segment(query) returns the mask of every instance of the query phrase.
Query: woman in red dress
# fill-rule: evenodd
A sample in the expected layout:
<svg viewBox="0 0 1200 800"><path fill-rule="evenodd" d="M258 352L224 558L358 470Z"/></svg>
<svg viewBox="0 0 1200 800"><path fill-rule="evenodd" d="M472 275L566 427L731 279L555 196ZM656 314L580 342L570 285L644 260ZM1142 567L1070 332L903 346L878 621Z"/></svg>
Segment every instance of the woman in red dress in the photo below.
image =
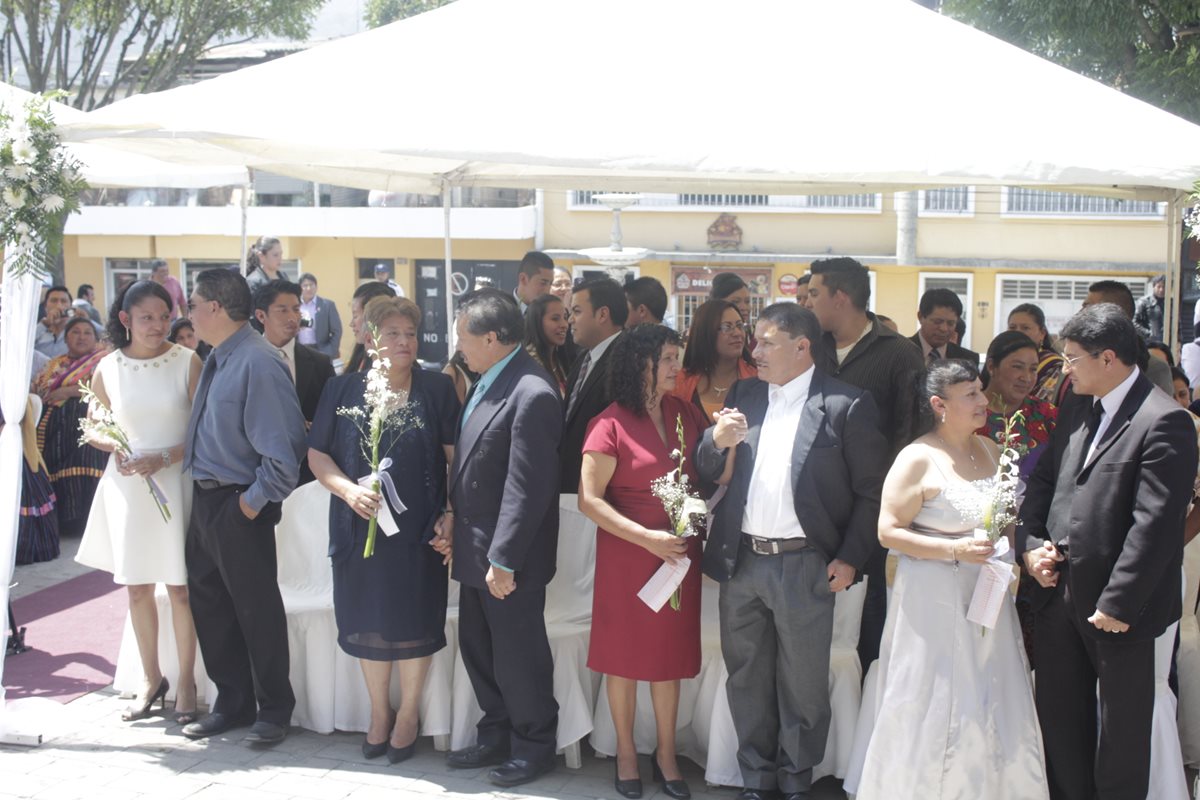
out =
<svg viewBox="0 0 1200 800"><path fill-rule="evenodd" d="M671 394L680 368L680 336L665 326L645 324L626 332L614 345L609 377L614 402L592 421L584 443L579 509L598 526L589 668L607 675L607 693L617 737L616 790L626 798L642 797L633 732L638 681L649 681L656 719L657 745L652 771L670 797L691 797L676 763L675 732L681 679L697 676L700 668L701 544L698 537L681 539L668 532L671 524L661 502L650 493L651 482L676 468L672 453L681 449L688 458L683 469L694 487L698 481L689 456L708 423L697 405ZM668 603L655 613L636 596L664 562L674 563L685 556L691 562L681 588L681 607L674 611ZM676 434L677 421L682 423L684 440L682 448Z"/></svg>

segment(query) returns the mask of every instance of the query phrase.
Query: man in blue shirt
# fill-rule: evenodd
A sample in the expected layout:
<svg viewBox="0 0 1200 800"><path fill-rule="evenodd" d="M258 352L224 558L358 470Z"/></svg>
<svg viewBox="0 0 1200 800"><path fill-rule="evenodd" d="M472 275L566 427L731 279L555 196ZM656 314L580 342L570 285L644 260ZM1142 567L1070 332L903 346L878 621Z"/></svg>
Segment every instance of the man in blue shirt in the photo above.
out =
<svg viewBox="0 0 1200 800"><path fill-rule="evenodd" d="M184 727L184 735L199 739L253 723L246 741L270 745L285 738L295 700L289 679L289 655L285 613L278 587L274 527L280 518L281 503L296 486L304 447L304 420L289 371L275 350L248 326L252 298L245 279L230 270L214 269L200 273L188 305L197 336L214 347L204 366L195 396L186 441L184 468L192 471L195 490L185 549L190 600L198 641L209 676L219 691L209 715Z"/></svg>

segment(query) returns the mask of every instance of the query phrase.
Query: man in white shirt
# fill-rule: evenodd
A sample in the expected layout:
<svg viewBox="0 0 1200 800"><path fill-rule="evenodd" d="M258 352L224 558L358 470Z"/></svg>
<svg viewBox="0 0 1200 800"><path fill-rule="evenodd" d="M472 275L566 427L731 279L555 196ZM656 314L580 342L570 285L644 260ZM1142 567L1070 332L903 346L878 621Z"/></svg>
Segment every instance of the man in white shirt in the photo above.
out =
<svg viewBox="0 0 1200 800"><path fill-rule="evenodd" d="M738 800L762 800L781 792L785 800L809 798L813 768L823 759L830 718L828 679L835 593L850 587L874 550L882 481L888 458L888 445L879 428L877 409L869 394L816 370L813 350L820 347L821 330L814 313L794 303L777 303L763 310L756 325L758 377L735 383L714 427L707 430L694 455L701 478L712 482L724 471L728 448L736 447L735 466L726 497L717 507L704 554L703 572L721 584L719 607L722 650L729 676L727 687L738 743L738 760L744 787Z"/></svg>

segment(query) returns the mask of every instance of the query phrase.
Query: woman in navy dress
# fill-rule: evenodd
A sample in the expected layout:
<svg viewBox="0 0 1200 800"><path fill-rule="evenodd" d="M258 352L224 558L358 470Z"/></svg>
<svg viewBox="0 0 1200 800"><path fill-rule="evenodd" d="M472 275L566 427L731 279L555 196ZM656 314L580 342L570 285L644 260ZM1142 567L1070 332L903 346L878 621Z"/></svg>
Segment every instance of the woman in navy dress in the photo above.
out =
<svg viewBox="0 0 1200 800"><path fill-rule="evenodd" d="M361 436L354 422L336 413L339 408L363 407L368 371L347 374L327 382L309 436L309 463L317 479L333 493L329 521L335 617L341 649L360 660L371 703L371 721L362 749L368 759L386 754L393 764L411 756L418 733L418 707L432 655L444 646L448 577L443 555L449 551L449 543L435 535L435 525L442 516L446 495L447 465L452 462L454 431L459 405L450 377L421 369L416 360L421 312L412 300L379 296L368 303L364 316L376 334L367 340L389 360L388 379L392 391L406 392L415 421L381 456L391 457L390 474L405 511L391 511L400 532L388 537L378 530L373 556L363 557L369 521L385 498L356 483L371 472L361 450ZM388 694L394 663L400 677L400 708L393 713Z"/></svg>

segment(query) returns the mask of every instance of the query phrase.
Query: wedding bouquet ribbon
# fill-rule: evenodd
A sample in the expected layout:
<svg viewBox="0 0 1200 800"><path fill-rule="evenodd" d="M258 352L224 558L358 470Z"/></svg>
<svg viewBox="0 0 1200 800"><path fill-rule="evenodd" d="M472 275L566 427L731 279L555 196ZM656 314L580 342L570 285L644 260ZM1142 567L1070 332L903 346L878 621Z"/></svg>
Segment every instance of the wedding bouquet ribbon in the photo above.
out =
<svg viewBox="0 0 1200 800"><path fill-rule="evenodd" d="M399 528L392 514L392 508L397 516L408 509L400 499L393 481L387 470L392 466L393 462L390 457L384 457L375 471L358 479L358 484L373 491L377 485L382 489L385 496L385 502L381 504L377 516L380 525L385 535L392 536L398 532Z"/></svg>

